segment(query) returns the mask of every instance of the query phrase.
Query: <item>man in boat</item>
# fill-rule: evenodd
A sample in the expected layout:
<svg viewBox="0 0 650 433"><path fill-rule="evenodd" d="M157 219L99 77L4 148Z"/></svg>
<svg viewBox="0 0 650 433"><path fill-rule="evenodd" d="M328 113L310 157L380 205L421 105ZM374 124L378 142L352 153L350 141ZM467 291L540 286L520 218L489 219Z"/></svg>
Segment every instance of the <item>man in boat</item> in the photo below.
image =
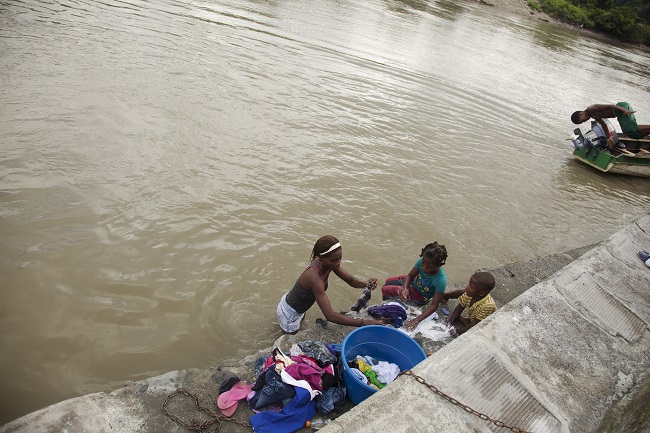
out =
<svg viewBox="0 0 650 433"><path fill-rule="evenodd" d="M596 120L602 127L607 137L607 146L610 147L613 145L612 131L610 131L607 124L603 119L606 118L617 118L623 132L629 137L635 139L641 139L650 134L650 125L638 125L631 106L626 102L620 102L616 104L596 104L588 106L585 110L575 112L571 115L571 119L574 124L580 124L592 118Z"/></svg>

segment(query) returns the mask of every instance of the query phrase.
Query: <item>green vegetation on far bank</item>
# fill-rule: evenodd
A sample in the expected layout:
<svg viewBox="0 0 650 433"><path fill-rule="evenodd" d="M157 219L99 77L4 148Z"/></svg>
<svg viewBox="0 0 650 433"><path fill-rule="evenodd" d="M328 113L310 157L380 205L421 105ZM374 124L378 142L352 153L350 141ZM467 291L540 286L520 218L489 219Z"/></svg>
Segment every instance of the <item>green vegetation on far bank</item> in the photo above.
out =
<svg viewBox="0 0 650 433"><path fill-rule="evenodd" d="M529 0L528 5L531 9L543 12L556 19L591 30L607 34L625 42L642 44L650 46L650 3L646 0Z"/></svg>

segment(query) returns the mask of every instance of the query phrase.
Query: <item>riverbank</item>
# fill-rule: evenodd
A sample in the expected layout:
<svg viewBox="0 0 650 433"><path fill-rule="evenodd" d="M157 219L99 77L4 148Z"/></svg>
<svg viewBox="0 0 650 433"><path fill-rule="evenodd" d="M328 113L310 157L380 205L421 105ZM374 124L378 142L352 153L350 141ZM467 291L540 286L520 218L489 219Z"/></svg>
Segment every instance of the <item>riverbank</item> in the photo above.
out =
<svg viewBox="0 0 650 433"><path fill-rule="evenodd" d="M542 12L535 11L530 8L527 0L475 0L481 4L490 7L498 7L520 15L529 16L546 22L550 22L555 24L567 26L567 24L553 18Z"/></svg>
<svg viewBox="0 0 650 433"><path fill-rule="evenodd" d="M261 356L268 354L272 348L250 355L242 359L231 359L216 366L175 371L141 381L128 383L122 388L110 393L96 393L64 401L32 413L1 427L0 433L42 431L90 432L95 433L112 431L150 433L164 431L172 433L187 432L182 422L189 426L194 419L200 422L214 422L215 418L199 408L191 396L195 396L201 406L220 415L214 404L219 386L225 380L234 375L251 384L254 380L254 363ZM590 245L563 253L521 263L513 263L491 270L495 277L497 284L492 294L500 308L528 289L564 267L594 246ZM312 319L305 324L305 329L295 335L286 335L275 341L274 346L287 350L293 343L310 340L318 340L328 343L340 343L352 328L329 323L317 322ZM252 412L246 404L240 404L232 418L223 421L219 430L223 433L251 432L251 428L247 424ZM447 343L450 338L432 339L420 334L414 337L428 353L434 352ZM342 410L331 417L337 417L355 407L348 400ZM175 421L160 409L166 401L169 414L176 416L180 423ZM450 300L447 309L453 309L455 300ZM182 389L191 394L172 394ZM369 304L375 305L378 300L372 299ZM459 287L449 287L450 291Z"/></svg>
<svg viewBox="0 0 650 433"><path fill-rule="evenodd" d="M614 43L623 44L625 43L608 35L588 30L576 25L570 24L552 17L543 12L531 9L528 5L528 0L474 0L487 7L496 7L507 10L514 13L563 27L573 28L580 32L609 43ZM634 46L649 53L650 47L639 44L631 44Z"/></svg>

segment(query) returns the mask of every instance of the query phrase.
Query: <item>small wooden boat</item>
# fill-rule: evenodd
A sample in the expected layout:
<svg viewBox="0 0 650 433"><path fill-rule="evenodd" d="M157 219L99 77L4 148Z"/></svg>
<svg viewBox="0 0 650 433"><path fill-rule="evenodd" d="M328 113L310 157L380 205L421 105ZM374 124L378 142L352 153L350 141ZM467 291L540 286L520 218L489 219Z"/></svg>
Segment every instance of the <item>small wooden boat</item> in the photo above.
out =
<svg viewBox="0 0 650 433"><path fill-rule="evenodd" d="M610 122L606 120L612 135L615 145L610 148L606 146L607 139L601 125L595 121L591 121L591 129L583 134L579 128L574 130L574 135L571 139L574 148L573 153L575 158L603 172L646 177L650 177L650 139L632 139L623 134L619 134L615 131Z"/></svg>

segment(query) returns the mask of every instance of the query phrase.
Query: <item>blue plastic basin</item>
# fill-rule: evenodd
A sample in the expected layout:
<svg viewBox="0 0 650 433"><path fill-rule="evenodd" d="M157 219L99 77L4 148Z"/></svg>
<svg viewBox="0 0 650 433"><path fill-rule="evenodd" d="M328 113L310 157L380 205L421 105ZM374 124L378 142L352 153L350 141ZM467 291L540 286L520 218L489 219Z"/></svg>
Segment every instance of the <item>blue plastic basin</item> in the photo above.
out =
<svg viewBox="0 0 650 433"><path fill-rule="evenodd" d="M346 336L342 343L341 357L343 358L344 366L343 378L348 397L353 403L358 404L375 393L376 389L364 383L351 372L348 363L358 355L367 355L379 361L384 361L397 364L401 371L410 369L426 358L426 354L417 342L406 334L391 327L376 325L359 327Z"/></svg>

